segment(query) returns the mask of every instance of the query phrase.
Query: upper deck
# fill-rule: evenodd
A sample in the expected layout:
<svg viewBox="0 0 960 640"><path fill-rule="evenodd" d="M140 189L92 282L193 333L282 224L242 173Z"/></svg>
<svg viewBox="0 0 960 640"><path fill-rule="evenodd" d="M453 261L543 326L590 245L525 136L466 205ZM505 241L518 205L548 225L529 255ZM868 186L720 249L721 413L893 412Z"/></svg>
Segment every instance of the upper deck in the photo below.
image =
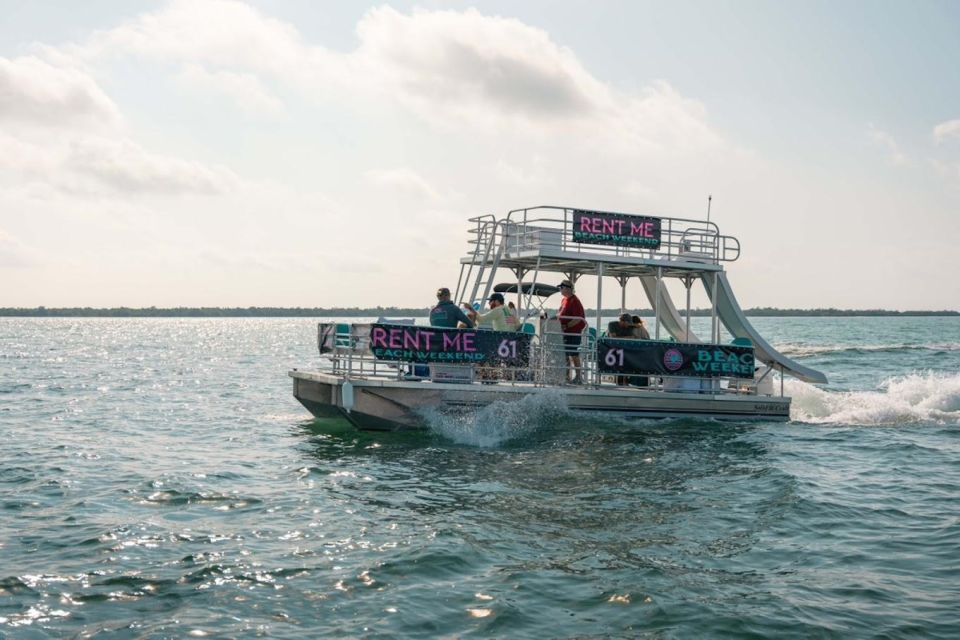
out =
<svg viewBox="0 0 960 640"><path fill-rule="evenodd" d="M692 272L722 271L721 263L738 260L740 253L740 242L733 236L721 235L716 224L706 221L678 218L647 216L555 206L539 206L510 211L504 219L489 215L470 219L470 252L460 260L463 265L489 266L494 265L515 269L592 274L601 270L608 276L644 274L660 270L661 275L681 277Z"/></svg>

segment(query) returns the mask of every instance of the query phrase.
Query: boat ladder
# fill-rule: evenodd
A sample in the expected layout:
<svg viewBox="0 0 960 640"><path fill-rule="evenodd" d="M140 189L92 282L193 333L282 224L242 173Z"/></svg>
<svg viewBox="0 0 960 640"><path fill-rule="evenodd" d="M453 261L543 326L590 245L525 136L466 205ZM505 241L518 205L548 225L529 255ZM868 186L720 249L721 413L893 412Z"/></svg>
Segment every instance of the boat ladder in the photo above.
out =
<svg viewBox="0 0 960 640"><path fill-rule="evenodd" d="M487 299L491 293L494 283L495 276L504 251L504 244L499 222L492 215L474 219L478 225L476 229L470 231L477 236L470 242L475 245L470 263L462 266L457 289L457 300L463 300L472 279L472 286L468 300L472 302L481 302Z"/></svg>

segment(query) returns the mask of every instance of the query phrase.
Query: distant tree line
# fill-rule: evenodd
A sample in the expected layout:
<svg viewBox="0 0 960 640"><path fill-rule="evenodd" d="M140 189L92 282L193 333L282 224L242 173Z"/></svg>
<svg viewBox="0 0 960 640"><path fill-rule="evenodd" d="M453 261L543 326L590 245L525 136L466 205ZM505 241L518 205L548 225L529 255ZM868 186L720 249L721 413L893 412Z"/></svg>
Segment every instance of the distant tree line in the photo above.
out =
<svg viewBox="0 0 960 640"><path fill-rule="evenodd" d="M127 307L97 308L88 307L48 308L42 306L35 308L0 308L0 316L13 317L382 317L426 317L429 312L429 307L331 307L219 307L131 308ZM929 311L920 310L904 311L877 309L862 310L826 308L806 309L761 307L744 310L746 315L758 317L903 316L960 316L960 312L953 310ZM691 317L711 316L711 309L691 309ZM619 308L602 309L602 315L611 317L620 314ZM648 317L653 315L652 309L631 312ZM588 316L596 312L588 309Z"/></svg>

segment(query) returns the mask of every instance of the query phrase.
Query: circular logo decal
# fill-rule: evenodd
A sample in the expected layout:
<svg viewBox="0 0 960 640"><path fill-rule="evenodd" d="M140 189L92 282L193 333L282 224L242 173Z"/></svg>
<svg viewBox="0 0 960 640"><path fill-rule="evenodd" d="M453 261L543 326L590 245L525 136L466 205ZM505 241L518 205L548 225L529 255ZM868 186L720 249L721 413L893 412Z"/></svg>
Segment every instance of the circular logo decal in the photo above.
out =
<svg viewBox="0 0 960 640"><path fill-rule="evenodd" d="M665 368L670 371L675 371L681 368L683 364L683 356L681 352L674 348L669 348L664 355L663 360Z"/></svg>

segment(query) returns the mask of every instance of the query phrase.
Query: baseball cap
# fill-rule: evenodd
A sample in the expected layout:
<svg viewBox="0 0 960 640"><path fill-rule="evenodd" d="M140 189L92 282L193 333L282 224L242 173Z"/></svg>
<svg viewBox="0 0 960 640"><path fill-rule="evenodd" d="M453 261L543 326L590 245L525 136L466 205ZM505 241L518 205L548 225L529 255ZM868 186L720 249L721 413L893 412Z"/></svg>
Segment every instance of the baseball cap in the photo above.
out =
<svg viewBox="0 0 960 640"><path fill-rule="evenodd" d="M449 288L443 287L440 288L439 287L436 294L438 298L443 297L449 296L450 292Z"/></svg>
<svg viewBox="0 0 960 640"><path fill-rule="evenodd" d="M630 314L628 313L624 313L619 316L619 320L622 321L628 322L632 322L632 318Z"/></svg>
<svg viewBox="0 0 960 640"><path fill-rule="evenodd" d="M563 287L570 288L572 289L573 287L572 283L568 280L564 280L559 283L558 287L563 288Z"/></svg>
<svg viewBox="0 0 960 640"><path fill-rule="evenodd" d="M502 303L504 302L504 296L500 293L493 293L493 294L489 296L488 301L494 301L494 300L498 301Z"/></svg>

